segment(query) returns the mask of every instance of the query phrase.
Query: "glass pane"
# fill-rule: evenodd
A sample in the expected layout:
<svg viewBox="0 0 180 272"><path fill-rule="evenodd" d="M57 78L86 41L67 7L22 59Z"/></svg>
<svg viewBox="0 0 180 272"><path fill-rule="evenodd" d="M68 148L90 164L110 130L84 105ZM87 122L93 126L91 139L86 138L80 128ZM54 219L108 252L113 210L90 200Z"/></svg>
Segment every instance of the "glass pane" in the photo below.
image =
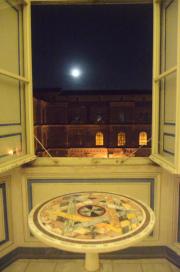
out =
<svg viewBox="0 0 180 272"><path fill-rule="evenodd" d="M1 75L0 78L0 97L1 95L0 104L1 113L0 118L0 162L15 158L26 153L25 140L25 122L24 99L24 85L18 81Z"/></svg>
<svg viewBox="0 0 180 272"><path fill-rule="evenodd" d="M164 0L162 6L161 27L161 72L163 72L177 65L177 15L178 2L177 0L169 1L171 0L165 1Z"/></svg>
<svg viewBox="0 0 180 272"><path fill-rule="evenodd" d="M167 157L169 161L173 162L174 160L175 146L175 137L176 115L176 73L174 73L165 78L165 79L161 80L160 89L160 104L159 125L159 153Z"/></svg>
<svg viewBox="0 0 180 272"><path fill-rule="evenodd" d="M23 75L20 59L20 58L22 54L21 42L22 36L22 24L21 20L22 20L21 10L19 6L16 6L9 1L0 1L0 61L0 68L19 75Z"/></svg>

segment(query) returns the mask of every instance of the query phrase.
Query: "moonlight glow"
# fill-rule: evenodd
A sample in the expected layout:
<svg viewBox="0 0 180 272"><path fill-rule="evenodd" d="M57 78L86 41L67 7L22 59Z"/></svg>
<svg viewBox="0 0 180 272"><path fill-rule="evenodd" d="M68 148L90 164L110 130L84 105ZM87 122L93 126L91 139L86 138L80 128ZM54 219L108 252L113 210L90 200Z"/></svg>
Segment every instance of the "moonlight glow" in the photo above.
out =
<svg viewBox="0 0 180 272"><path fill-rule="evenodd" d="M78 68L72 68L70 72L70 75L75 78L79 78L80 77L82 73L80 69Z"/></svg>

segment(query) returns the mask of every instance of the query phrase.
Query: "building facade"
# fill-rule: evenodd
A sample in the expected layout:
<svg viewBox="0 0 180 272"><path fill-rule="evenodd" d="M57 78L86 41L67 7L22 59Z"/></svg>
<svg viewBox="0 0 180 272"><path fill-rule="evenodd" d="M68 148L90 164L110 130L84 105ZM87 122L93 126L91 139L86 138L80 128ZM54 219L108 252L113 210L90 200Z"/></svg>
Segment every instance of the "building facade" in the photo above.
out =
<svg viewBox="0 0 180 272"><path fill-rule="evenodd" d="M138 93L134 92L123 93L117 92L114 94L106 94L105 92L77 93L68 92L60 95L58 92L45 92L40 98L34 98L35 134L38 139L52 156L98 157L120 157L129 155L138 156L147 156L150 154L151 140L151 93ZM40 156L45 156L46 154L40 145L36 143L36 154Z"/></svg>

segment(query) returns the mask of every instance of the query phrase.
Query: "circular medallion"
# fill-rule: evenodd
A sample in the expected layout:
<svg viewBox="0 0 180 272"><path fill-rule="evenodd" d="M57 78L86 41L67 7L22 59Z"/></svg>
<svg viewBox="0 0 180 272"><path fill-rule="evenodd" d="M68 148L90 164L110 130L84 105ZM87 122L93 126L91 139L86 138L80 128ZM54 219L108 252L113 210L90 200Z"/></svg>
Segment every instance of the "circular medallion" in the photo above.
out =
<svg viewBox="0 0 180 272"><path fill-rule="evenodd" d="M92 205L87 205L80 207L78 210L78 214L79 214L86 217L94 217L103 216L101 215L105 214L105 208L101 207L102 206Z"/></svg>

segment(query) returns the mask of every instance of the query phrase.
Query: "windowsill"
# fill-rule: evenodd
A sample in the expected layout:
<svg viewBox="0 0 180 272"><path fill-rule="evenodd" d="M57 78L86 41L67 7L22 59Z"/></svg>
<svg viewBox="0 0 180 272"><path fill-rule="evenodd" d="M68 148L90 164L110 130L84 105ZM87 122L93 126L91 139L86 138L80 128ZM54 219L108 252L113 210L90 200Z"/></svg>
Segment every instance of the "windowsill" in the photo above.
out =
<svg viewBox="0 0 180 272"><path fill-rule="evenodd" d="M71 157L67 158L59 157L39 157L29 165L32 167L45 166L63 167L62 166L113 166L137 166L135 165L143 166L147 166L145 165L152 166L156 166L150 159L149 157L136 157L128 158L130 157L116 158L83 158Z"/></svg>

